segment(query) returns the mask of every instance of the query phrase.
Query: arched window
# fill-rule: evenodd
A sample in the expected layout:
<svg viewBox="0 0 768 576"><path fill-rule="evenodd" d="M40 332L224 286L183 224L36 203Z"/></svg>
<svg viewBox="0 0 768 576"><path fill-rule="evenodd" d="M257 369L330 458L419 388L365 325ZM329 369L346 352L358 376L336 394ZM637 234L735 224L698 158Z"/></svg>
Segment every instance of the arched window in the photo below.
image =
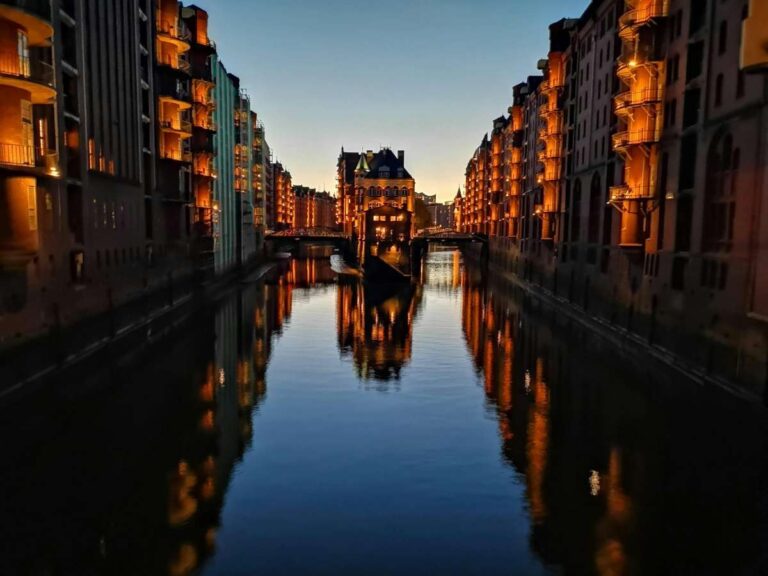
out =
<svg viewBox="0 0 768 576"><path fill-rule="evenodd" d="M730 133L724 132L713 138L708 155L704 218L703 250L707 252L727 252L732 248L735 212L735 193L740 162L740 151L733 146L733 139Z"/></svg>
<svg viewBox="0 0 768 576"><path fill-rule="evenodd" d="M391 197L391 190L388 186L385 190L385 196L387 197Z"/></svg>
<svg viewBox="0 0 768 576"><path fill-rule="evenodd" d="M368 195L370 197L375 197L375 189L372 185L370 188L369 186Z"/></svg>

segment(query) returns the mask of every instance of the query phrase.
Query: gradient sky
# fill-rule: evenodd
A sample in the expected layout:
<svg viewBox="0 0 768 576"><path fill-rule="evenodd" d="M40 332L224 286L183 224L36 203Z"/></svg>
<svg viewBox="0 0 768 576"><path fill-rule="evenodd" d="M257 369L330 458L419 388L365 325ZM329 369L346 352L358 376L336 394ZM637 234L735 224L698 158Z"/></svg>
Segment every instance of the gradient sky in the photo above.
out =
<svg viewBox="0 0 768 576"><path fill-rule="evenodd" d="M510 103L512 86L536 72L537 59L547 56L548 24L566 16L580 16L589 0L394 0L371 2L353 0L197 0L210 13L210 34L217 41L219 56L229 71L239 76L267 130L267 139L276 157L291 171L294 183L335 191L335 163L342 145L350 152L386 146L406 150L406 165L416 180L417 190L436 195L442 200L450 200L463 182L465 166L493 119L505 113Z"/></svg>

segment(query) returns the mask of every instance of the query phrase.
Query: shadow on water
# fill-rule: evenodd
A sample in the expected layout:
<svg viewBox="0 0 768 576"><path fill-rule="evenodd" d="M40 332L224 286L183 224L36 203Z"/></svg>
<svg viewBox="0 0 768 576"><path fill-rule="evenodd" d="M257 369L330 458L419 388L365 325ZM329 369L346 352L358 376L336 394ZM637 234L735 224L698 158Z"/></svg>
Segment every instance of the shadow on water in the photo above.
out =
<svg viewBox="0 0 768 576"><path fill-rule="evenodd" d="M70 373L0 413L4 449L0 479L0 539L3 543L0 574L155 574L184 575L197 573L217 550L224 500L239 462L250 457L255 414L267 400L267 369L277 340L289 324L295 303L335 289L337 349L359 380L378 390L399 390L400 382L431 376L414 374L414 323L431 297L455 297L464 340L440 354L468 354L483 387L488 411L498 429L501 458L524 491L529 549L545 564L564 574L764 574L768 529L765 412L714 390L697 388L677 375L626 364L610 347L505 285L490 281L478 270L463 264L457 251L432 254L423 285L375 286L336 280L326 261L292 261L267 280L235 292L137 361L110 360L102 369ZM444 468L460 464L447 447L435 457ZM456 541L454 546L472 551L477 542ZM498 564L498 572L515 571L513 566Z"/></svg>

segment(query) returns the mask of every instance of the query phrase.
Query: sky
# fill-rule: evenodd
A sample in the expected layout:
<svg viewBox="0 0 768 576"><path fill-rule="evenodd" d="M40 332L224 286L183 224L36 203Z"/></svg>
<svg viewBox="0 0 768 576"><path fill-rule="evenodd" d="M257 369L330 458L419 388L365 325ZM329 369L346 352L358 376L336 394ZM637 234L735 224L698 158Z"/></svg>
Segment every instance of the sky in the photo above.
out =
<svg viewBox="0 0 768 576"><path fill-rule="evenodd" d="M548 24L564 17L579 17L589 0L269 0L197 0L196 4L210 12L210 35L217 43L220 58L230 72L239 76L266 128L267 139L275 157L291 171L294 183L335 192L335 165L342 146L348 151L377 150L383 146L406 151L406 166L416 180L416 190L450 201L464 181L465 166L494 119L506 113L512 97L512 86L537 73L536 64L548 51Z"/></svg>

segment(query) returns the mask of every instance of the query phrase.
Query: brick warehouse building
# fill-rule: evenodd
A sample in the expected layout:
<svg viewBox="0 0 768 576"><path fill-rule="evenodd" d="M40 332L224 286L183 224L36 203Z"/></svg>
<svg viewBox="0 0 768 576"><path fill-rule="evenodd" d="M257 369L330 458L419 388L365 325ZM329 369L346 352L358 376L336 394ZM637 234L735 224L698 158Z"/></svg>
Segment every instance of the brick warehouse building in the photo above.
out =
<svg viewBox="0 0 768 576"><path fill-rule="evenodd" d="M220 271L232 270L260 251L266 199L249 173L248 147L261 129L260 147L268 151L261 125L253 126L253 139L246 134L249 123L231 126L222 122L221 112L230 108L230 101L216 101L218 65L214 41L208 36L208 13L195 6L185 6L174 0L0 0L0 106L4 110L0 124L0 350L136 300L168 285L213 272L213 262L223 261ZM234 260L224 254L222 230L234 230L238 251ZM238 207L223 216L217 195ZM249 106L247 98L233 93L232 106ZM232 148L222 144L239 127ZM258 185L267 188L269 175L261 174ZM225 190L218 181L232 182Z"/></svg>
<svg viewBox="0 0 768 576"><path fill-rule="evenodd" d="M550 292L656 348L672 352L697 366L703 376L740 382L740 389L751 396L764 395L768 362L768 210L766 175L768 131L765 66L765 8L747 0L638 0L627 5L621 0L595 0L579 19L565 19L550 25L550 52L537 64L541 73L516 86L508 116L495 120L491 137L486 136L468 164L465 196L457 198L455 211L460 230L490 234L492 260L527 282ZM504 181L501 196L497 178L498 140L502 140Z"/></svg>

